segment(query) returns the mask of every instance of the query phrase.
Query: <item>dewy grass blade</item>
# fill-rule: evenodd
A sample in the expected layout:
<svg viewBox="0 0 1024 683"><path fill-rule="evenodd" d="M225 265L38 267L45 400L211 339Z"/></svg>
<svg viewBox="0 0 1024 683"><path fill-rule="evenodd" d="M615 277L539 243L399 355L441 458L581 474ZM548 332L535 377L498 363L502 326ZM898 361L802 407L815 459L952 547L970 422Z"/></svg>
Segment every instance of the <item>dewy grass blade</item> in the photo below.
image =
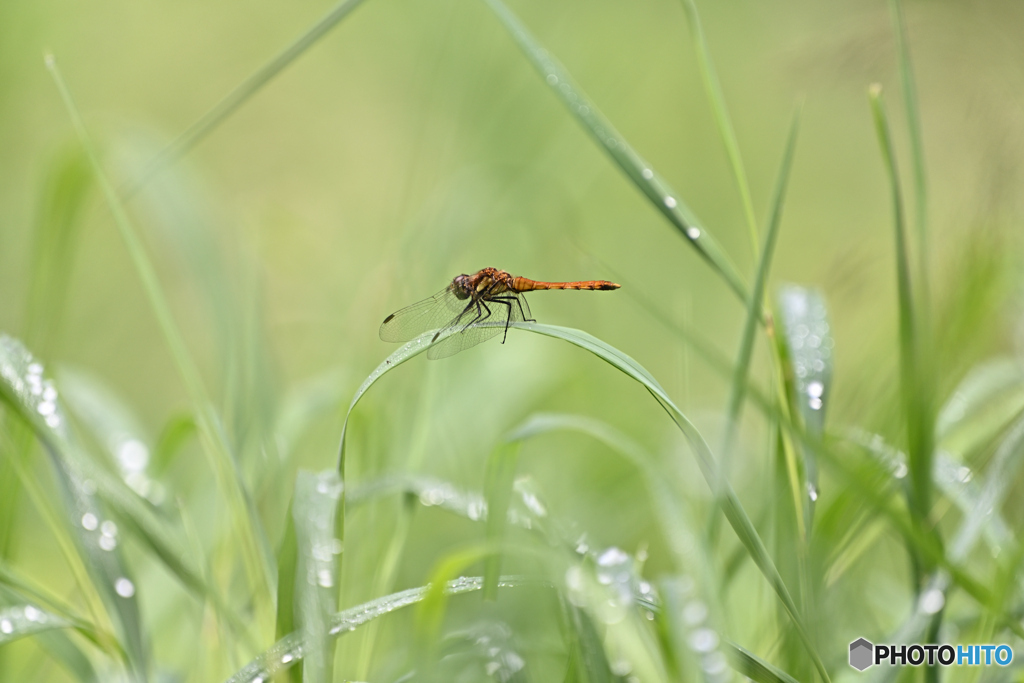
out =
<svg viewBox="0 0 1024 683"><path fill-rule="evenodd" d="M184 586L198 597L209 602L219 617L225 620L247 644L251 644L246 627L226 605L220 591L209 585L198 570L189 566L183 544L177 541L166 525L143 500L120 479L109 474L106 469L93 462L90 456L73 439L62 413L62 409L56 399L48 401L45 387L38 396L31 393L40 380L18 380L20 365L41 367L20 343L0 334L0 399L9 403L28 425L53 458L64 464L61 470L72 473L72 481L84 482L90 499L94 496L102 501L113 513L119 523L158 558L169 572L177 577ZM100 515L94 511L84 511L70 526L77 534L86 522L86 515L92 515L87 524L100 523ZM19 399L25 386L37 402L42 397L47 415L40 414L40 408ZM96 543L110 545L112 540L99 538ZM51 397L57 397L56 387L51 385Z"/></svg>
<svg viewBox="0 0 1024 683"><path fill-rule="evenodd" d="M564 68L539 44L526 28L501 0L485 0L551 88L565 104L569 110L619 167L665 217L723 279L741 301L748 302L748 293L736 268L676 192L639 155L587 97Z"/></svg>
<svg viewBox="0 0 1024 683"><path fill-rule="evenodd" d="M186 154L243 105L269 82L358 7L365 0L342 0L301 36L272 59L247 78L154 158L140 174L123 188L122 195L126 198L132 197L166 166L172 164Z"/></svg>
<svg viewBox="0 0 1024 683"><path fill-rule="evenodd" d="M512 323L512 327L567 341L593 354L643 385L667 412L690 445L702 473L709 486L714 487L716 481L717 465L711 450L696 428L675 405L665 391L643 366L620 351L587 333L576 329L532 323ZM775 592L789 615L822 680L830 680L824 665L812 642L795 602L780 575L762 540L731 486L726 482L722 499L723 512L750 556ZM348 411L339 449L339 471L344 472L345 436L349 417L355 406L371 385L387 372L430 348L429 334L405 344L377 367L358 389Z"/></svg>
<svg viewBox="0 0 1024 683"><path fill-rule="evenodd" d="M339 637L392 612L422 602L430 595L433 587L429 585L398 592L336 613L331 617L329 635L333 637ZM228 679L227 683L265 683L273 676L300 661L306 652L301 632L296 631L281 639L271 647ZM483 590L483 577L461 577L445 583L442 589L445 596L453 596ZM547 582L516 576L501 577L499 586L511 588L515 587L548 586Z"/></svg>
<svg viewBox="0 0 1024 683"><path fill-rule="evenodd" d="M297 542L296 603L305 645L303 680L309 683L321 683L330 681L333 668L333 649L329 642L328 634L330 617L336 610L336 568L335 557L341 552L334 535L335 514L343 491L340 478L334 470L317 475L301 470L296 477L293 516Z"/></svg>
<svg viewBox="0 0 1024 683"><path fill-rule="evenodd" d="M724 484L728 479L735 439L744 402L755 337L762 312L766 282L780 227L783 208L799 127L799 111L793 116L771 206L764 246L761 251L750 300L731 386L722 454L717 475L718 482L714 488L716 502L720 501ZM712 529L716 528L717 512L712 512Z"/></svg>
<svg viewBox="0 0 1024 683"><path fill-rule="evenodd" d="M229 502L232 515L240 533L245 567L258 603L265 603L273 590L273 559L258 514L248 494L213 406L207 395L200 373L187 348L180 330L176 324L154 268L112 185L103 170L75 103L52 55L47 55L46 62L68 111L69 115L112 213L114 220L133 262L168 347L193 404L204 447L220 488Z"/></svg>
<svg viewBox="0 0 1024 683"><path fill-rule="evenodd" d="M905 227L903 203L891 134L881 98L881 87L873 86L869 92L869 97L884 164L889 178L893 204L899 310L900 364L901 386L906 420L910 476L910 507L919 523L927 527L932 495L932 462L933 456L932 429L927 408L927 398L920 382L921 362L915 306L912 291L908 249Z"/></svg>
<svg viewBox="0 0 1024 683"><path fill-rule="evenodd" d="M91 479L81 475L73 462L63 456L71 447L71 433L53 381L44 377L44 369L20 343L6 336L0 336L0 400L8 404L36 433L49 455L66 516L66 523L77 543L77 551L89 575L92 585L103 601L107 613L116 621L132 678L145 681L148 677L149 654L135 593L135 583L124 565L119 545L117 525L103 514L96 498L96 483Z"/></svg>
<svg viewBox="0 0 1024 683"><path fill-rule="evenodd" d="M695 0L682 0L683 8L686 14L703 84L715 118L719 133L726 150L733 176L739 192L742 206L750 235L752 251L756 259L760 248L757 225L748 181L738 143L725 100L720 81L713 64L697 8Z"/></svg>
<svg viewBox="0 0 1024 683"><path fill-rule="evenodd" d="M818 439L824 435L824 423L831 385L834 343L830 330L824 298L818 291L792 285L781 288L778 295L778 317L786 396L799 418L803 428ZM804 533L810 527L818 494L817 465L813 449L804 444L795 444L795 448L802 456L802 478L807 490L803 488L797 463L786 463L796 510L802 510Z"/></svg>

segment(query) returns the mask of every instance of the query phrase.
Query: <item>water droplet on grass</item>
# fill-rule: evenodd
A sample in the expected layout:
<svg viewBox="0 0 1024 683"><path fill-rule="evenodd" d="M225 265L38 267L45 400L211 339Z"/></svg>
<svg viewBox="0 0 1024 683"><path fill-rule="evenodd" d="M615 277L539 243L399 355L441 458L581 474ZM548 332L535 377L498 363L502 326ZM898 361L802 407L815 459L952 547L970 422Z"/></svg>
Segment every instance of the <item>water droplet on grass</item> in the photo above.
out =
<svg viewBox="0 0 1024 683"><path fill-rule="evenodd" d="M118 595L124 598L129 598L133 596L135 592L135 587L132 581L124 577L116 579L115 586L115 590Z"/></svg>

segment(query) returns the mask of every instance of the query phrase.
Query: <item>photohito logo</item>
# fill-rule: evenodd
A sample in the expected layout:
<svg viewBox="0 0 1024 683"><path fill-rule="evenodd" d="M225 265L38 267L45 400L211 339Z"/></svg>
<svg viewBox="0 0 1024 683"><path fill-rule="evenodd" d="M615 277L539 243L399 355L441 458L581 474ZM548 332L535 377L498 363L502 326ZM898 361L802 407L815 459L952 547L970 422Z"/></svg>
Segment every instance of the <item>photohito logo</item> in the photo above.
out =
<svg viewBox="0 0 1024 683"><path fill-rule="evenodd" d="M979 644L970 645L930 644L912 644L908 645L874 644L864 638L859 638L849 644L849 665L859 671L863 671L876 664L887 663L891 666L919 666L923 664L947 666L989 666L993 665L1006 666L1012 662L1013 652L1009 645Z"/></svg>

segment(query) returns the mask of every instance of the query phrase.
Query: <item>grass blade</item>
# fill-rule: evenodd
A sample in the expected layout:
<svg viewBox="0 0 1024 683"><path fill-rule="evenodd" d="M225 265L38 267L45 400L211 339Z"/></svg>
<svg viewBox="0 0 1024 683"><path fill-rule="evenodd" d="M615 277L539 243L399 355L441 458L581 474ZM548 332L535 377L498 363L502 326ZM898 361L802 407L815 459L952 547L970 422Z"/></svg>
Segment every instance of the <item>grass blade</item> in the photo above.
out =
<svg viewBox="0 0 1024 683"><path fill-rule="evenodd" d="M22 638L51 630L68 628L72 625L63 618L30 604L0 608L0 646Z"/></svg>
<svg viewBox="0 0 1024 683"><path fill-rule="evenodd" d="M737 270L707 230L699 224L693 213L660 175L649 166L587 97L564 68L536 40L501 0L485 0L548 84L569 110L626 175L701 256L743 302L748 300L747 291Z"/></svg>
<svg viewBox="0 0 1024 683"><path fill-rule="evenodd" d="M518 441L509 441L496 447L489 457L485 477L485 493L487 506L486 539L487 544L492 547L501 547L503 541L518 459L519 445ZM489 556L485 564L483 598L490 601L497 600L497 585L500 575L502 554L498 552Z"/></svg>
<svg viewBox="0 0 1024 683"><path fill-rule="evenodd" d="M394 611L420 603L434 590L431 584L402 591L338 612L331 617L329 635L339 637ZM296 631L280 640L228 679L226 683L255 683L268 680L273 676L300 661L305 650L302 634ZM460 577L444 584L441 590L445 596L459 595L483 589L483 577ZM515 576L501 577L499 587L527 587L548 584L539 580Z"/></svg>
<svg viewBox="0 0 1024 683"><path fill-rule="evenodd" d="M725 147L732 172L740 197L751 240L751 245L755 258L759 251L758 230L748 181L738 144L719 79L713 64L695 1L691 0L683 0L682 4L688 21L701 76L720 136Z"/></svg>
<svg viewBox="0 0 1024 683"><path fill-rule="evenodd" d="M77 549L94 588L103 601L107 613L116 621L132 677L138 680L147 680L149 655L135 594L135 582L124 564L117 538L118 531L115 523L105 517L96 500L96 485L94 481L81 475L72 462L61 456L70 449L71 433L55 387L50 379L44 379L44 369L20 343L6 336L0 336L0 400L8 404L33 430L42 442L50 458L66 517L65 523L76 542Z"/></svg>
<svg viewBox="0 0 1024 683"><path fill-rule="evenodd" d="M342 0L302 35L235 88L152 160L134 179L123 188L122 196L129 198L135 194L164 168L172 164L186 154L243 105L277 75L304 53L361 4L364 0Z"/></svg>
<svg viewBox="0 0 1024 683"><path fill-rule="evenodd" d="M70 92L52 56L47 56L46 63L64 102L97 181L107 201L116 225L129 253L173 359L193 405L204 448L220 487L229 503L242 545L245 569L249 576L254 597L269 613L269 606L264 603L272 593L274 567L268 543L259 521L259 516L249 497L221 425L207 394L199 371L187 348L180 330L176 324L154 268L112 185L103 170Z"/></svg>
<svg viewBox="0 0 1024 683"><path fill-rule="evenodd" d="M927 227L928 219L926 170L924 159L923 137L917 99L916 87L909 49L909 43L901 0L890 0L889 4L896 39L901 82L911 145L911 157L913 161L916 227L918 259L917 280L921 290L921 300L926 312L929 302L928 241Z"/></svg>
<svg viewBox="0 0 1024 683"><path fill-rule="evenodd" d="M293 512L298 558L295 601L303 635L304 649L303 680L312 683L329 682L333 668L333 650L328 639L329 621L336 608L336 591L334 587L337 580L335 557L339 550L334 535L334 521L342 490L340 478L334 470L317 475L301 470L296 478Z"/></svg>
<svg viewBox="0 0 1024 683"><path fill-rule="evenodd" d="M832 349L834 345L823 296L816 290L790 285L782 288L778 296L779 323L781 328L780 345L782 350L787 397L804 430L818 438L824 434L824 424L830 391L833 365ZM805 535L809 531L818 494L817 465L813 450L802 444L797 446L802 456L801 463L786 463L796 511L804 517L800 525Z"/></svg>
<svg viewBox="0 0 1024 683"><path fill-rule="evenodd" d="M745 396L755 337L763 306L765 287L780 227L783 208L799 127L799 112L796 112L791 124L780 170L772 200L764 246L761 251L741 340L737 361L734 368L726 419L725 436L723 440L722 457L719 463L718 482L714 488L716 503L720 502L724 484L728 479L734 446L734 441L740 420ZM711 538L715 536L717 513L712 511Z"/></svg>
<svg viewBox="0 0 1024 683"><path fill-rule="evenodd" d="M891 189L893 203L899 309L900 369L902 394L906 419L910 477L910 507L918 523L926 526L932 498L932 427L929 423L924 388L920 383L921 370L919 366L921 354L911 283L908 247L906 238L903 203L891 134L881 98L880 86L873 86L869 94L877 134Z"/></svg>

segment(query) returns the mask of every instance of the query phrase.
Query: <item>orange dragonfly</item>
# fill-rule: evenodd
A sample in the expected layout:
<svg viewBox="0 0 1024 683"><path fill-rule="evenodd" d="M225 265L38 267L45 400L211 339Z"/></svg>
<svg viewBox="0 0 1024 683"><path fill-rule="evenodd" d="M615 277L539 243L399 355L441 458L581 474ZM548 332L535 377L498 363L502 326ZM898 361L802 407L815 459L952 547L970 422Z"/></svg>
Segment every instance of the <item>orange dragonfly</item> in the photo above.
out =
<svg viewBox="0 0 1024 683"><path fill-rule="evenodd" d="M503 344L509 325L514 322L533 322L524 292L543 290L617 290L621 285L606 281L544 282L516 276L494 268L485 268L475 273L458 275L442 292L387 316L380 327L379 333L381 340L389 342L408 342L431 330L437 330L431 339L432 346L428 352L428 358L435 359L451 356L504 332Z"/></svg>

